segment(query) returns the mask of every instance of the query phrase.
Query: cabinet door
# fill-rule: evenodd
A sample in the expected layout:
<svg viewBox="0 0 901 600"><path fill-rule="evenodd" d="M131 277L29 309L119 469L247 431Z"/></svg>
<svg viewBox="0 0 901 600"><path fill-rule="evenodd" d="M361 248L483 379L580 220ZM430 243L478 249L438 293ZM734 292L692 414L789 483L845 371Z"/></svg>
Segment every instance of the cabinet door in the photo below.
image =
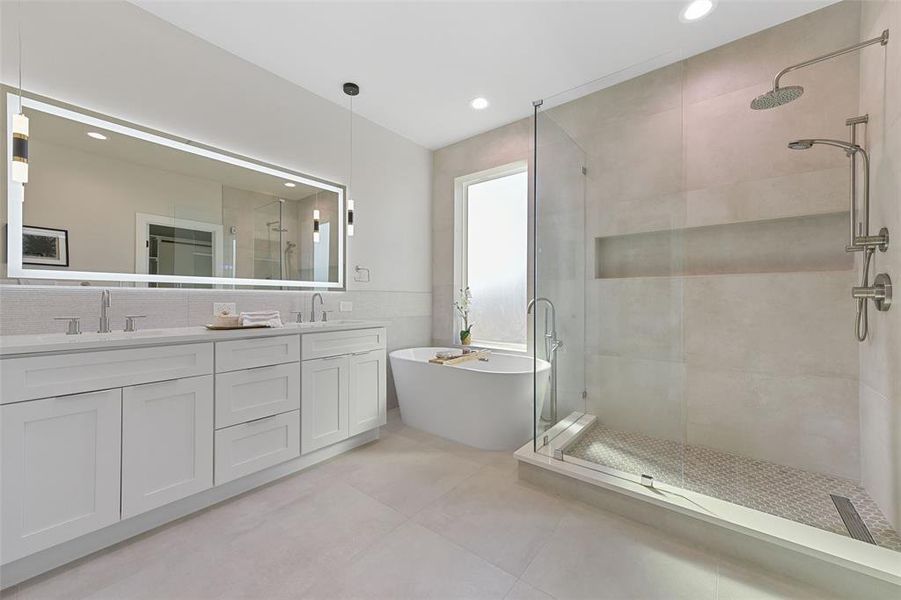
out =
<svg viewBox="0 0 901 600"><path fill-rule="evenodd" d="M120 455L121 389L110 390L24 402L2 406L2 556L5 563L115 523L120 519Z"/></svg>
<svg viewBox="0 0 901 600"><path fill-rule="evenodd" d="M301 446L302 454L342 441L348 437L349 367L349 356L337 356L306 361L302 362L301 429Z"/></svg>
<svg viewBox="0 0 901 600"><path fill-rule="evenodd" d="M386 354L384 350L376 350L371 352L357 353L350 357L349 410L349 435L353 436L360 433L386 424L386 404L387 396L386 373Z"/></svg>
<svg viewBox="0 0 901 600"><path fill-rule="evenodd" d="M122 445L122 518L133 516L209 488L213 485L213 376L204 376L129 387L123 390Z"/></svg>

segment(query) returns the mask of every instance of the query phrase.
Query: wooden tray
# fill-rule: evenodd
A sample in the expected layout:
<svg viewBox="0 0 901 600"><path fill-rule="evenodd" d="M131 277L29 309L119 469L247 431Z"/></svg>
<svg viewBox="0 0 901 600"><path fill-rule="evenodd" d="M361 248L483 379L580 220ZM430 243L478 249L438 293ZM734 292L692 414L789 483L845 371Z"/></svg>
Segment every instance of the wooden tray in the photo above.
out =
<svg viewBox="0 0 901 600"><path fill-rule="evenodd" d="M269 325L264 324L260 324L247 326L219 326L212 324L206 324L205 327L210 330L231 330L244 329L265 328L269 328Z"/></svg>
<svg viewBox="0 0 901 600"><path fill-rule="evenodd" d="M476 351L468 353L454 356L454 357L443 359L436 357L429 359L429 363L443 365L450 365L450 366L478 359L484 357L486 353L479 351Z"/></svg>

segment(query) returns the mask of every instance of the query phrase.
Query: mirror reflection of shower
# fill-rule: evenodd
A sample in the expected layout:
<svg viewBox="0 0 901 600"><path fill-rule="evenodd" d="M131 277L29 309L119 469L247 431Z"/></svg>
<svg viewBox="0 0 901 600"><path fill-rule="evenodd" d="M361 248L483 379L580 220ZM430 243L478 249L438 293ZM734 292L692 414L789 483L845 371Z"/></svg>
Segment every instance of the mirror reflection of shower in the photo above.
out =
<svg viewBox="0 0 901 600"><path fill-rule="evenodd" d="M294 241L289 241L285 242L284 257L284 269L281 278L286 279L290 278L293 271L292 260L294 254L294 250L297 245Z"/></svg>
<svg viewBox="0 0 901 600"><path fill-rule="evenodd" d="M255 213L260 219L256 222L263 226L259 228L255 226L254 253L254 277L269 279L286 279L285 250L285 242L284 237L288 230L285 226L285 201L281 198L255 208ZM262 233L259 229L263 229Z"/></svg>

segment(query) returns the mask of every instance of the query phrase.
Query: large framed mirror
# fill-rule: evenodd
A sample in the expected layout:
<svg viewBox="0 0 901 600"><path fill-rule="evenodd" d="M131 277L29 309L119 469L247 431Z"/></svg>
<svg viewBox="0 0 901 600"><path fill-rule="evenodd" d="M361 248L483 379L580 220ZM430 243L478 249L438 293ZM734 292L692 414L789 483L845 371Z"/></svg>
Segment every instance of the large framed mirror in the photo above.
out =
<svg viewBox="0 0 901 600"><path fill-rule="evenodd" d="M122 282L149 287L272 287L336 289L345 288L345 190L344 186L45 99L24 96L21 109L29 119L29 183L22 185L8 178L8 273L11 278ZM19 111L19 96L7 92L7 142L10 147L12 115Z"/></svg>

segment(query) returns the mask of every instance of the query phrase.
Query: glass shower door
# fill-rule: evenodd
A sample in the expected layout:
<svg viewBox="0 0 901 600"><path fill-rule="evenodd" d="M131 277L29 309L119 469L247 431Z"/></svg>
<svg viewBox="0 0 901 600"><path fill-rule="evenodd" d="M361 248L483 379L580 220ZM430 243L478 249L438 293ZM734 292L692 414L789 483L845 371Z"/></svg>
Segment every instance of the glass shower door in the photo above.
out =
<svg viewBox="0 0 901 600"><path fill-rule="evenodd" d="M531 350L535 356L535 447L543 446L547 431L572 414L585 412L585 217L585 154L561 126L537 107L534 118L533 193L531 236L532 269L530 273L531 297L529 325Z"/></svg>
<svg viewBox="0 0 901 600"><path fill-rule="evenodd" d="M686 272L684 235L686 196L684 181L682 89L683 67L679 62L629 80L627 72L616 74L616 80L594 82L570 94L575 100L539 110L536 117L535 297L547 297L556 305L558 338L563 342L556 352L557 417L545 410L535 426L539 444L544 441L542 431L575 412L585 414L578 427L567 427L574 438L556 457L635 482L649 475L656 481L681 486L685 478L685 377L683 341L683 289ZM544 356L542 314L534 322L533 338L539 357ZM650 64L633 67L640 73L654 68Z"/></svg>

